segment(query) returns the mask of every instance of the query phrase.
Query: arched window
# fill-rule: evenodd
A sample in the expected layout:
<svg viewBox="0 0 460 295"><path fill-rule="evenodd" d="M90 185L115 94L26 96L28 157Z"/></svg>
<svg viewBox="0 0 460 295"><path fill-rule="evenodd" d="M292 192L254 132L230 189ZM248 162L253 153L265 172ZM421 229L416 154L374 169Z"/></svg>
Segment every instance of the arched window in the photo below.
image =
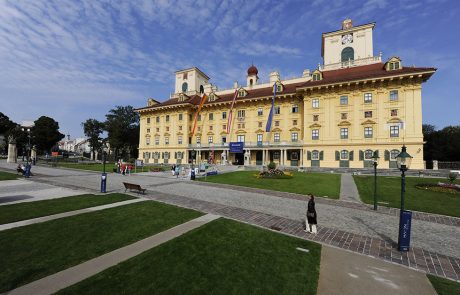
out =
<svg viewBox="0 0 460 295"><path fill-rule="evenodd" d="M341 60L342 62L346 62L350 60L354 60L354 51L352 47L347 47L343 49L341 55Z"/></svg>
<svg viewBox="0 0 460 295"><path fill-rule="evenodd" d="M188 88L188 83L186 82L185 81L182 85L182 92L187 92Z"/></svg>
<svg viewBox="0 0 460 295"><path fill-rule="evenodd" d="M249 83L251 87L253 84L253 79L249 79L251 80L249 82L251 83Z"/></svg>
<svg viewBox="0 0 460 295"><path fill-rule="evenodd" d="M204 93L204 89L203 85L200 85L200 93L203 94Z"/></svg>
<svg viewBox="0 0 460 295"><path fill-rule="evenodd" d="M346 150L342 150L340 154L340 159L343 160L348 160L349 158L349 152Z"/></svg>
<svg viewBox="0 0 460 295"><path fill-rule="evenodd" d="M396 161L396 158L399 154L400 153L399 150L394 149L396 150L391 150L390 155L390 160L392 161Z"/></svg>
<svg viewBox="0 0 460 295"><path fill-rule="evenodd" d="M366 160L372 160L373 152L372 150L366 150L364 154L365 161Z"/></svg>
<svg viewBox="0 0 460 295"><path fill-rule="evenodd" d="M312 155L311 159L314 160L319 160L319 151L315 150L313 152L312 150Z"/></svg>

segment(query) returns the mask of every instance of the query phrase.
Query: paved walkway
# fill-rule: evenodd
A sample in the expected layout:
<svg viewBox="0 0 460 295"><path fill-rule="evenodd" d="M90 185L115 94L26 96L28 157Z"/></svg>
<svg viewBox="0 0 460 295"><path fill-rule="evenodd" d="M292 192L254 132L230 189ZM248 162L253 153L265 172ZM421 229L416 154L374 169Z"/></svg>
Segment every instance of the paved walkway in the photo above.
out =
<svg viewBox="0 0 460 295"><path fill-rule="evenodd" d="M359 193L351 173L343 173L345 174L341 174L341 183L340 196L340 200L345 201L362 203L359 196Z"/></svg>
<svg viewBox="0 0 460 295"><path fill-rule="evenodd" d="M218 215L207 214L152 236L129 245L110 252L98 257L62 271L5 293L12 295L43 295L52 294L64 288L68 287L94 275L106 269L131 258L159 245L175 238L189 231L199 227L220 217Z"/></svg>
<svg viewBox="0 0 460 295"><path fill-rule="evenodd" d="M401 266L384 262L377 259L352 253L328 246L322 246L321 255L320 275L318 285L318 295L333 295L342 294L365 295L371 294L376 295L398 294L415 295L437 295L435 290L424 273L411 270Z"/></svg>
<svg viewBox="0 0 460 295"><path fill-rule="evenodd" d="M133 199L135 200L130 200L113 203L99 206L92 207L56 214L40 217L32 219L24 220L11 223L5 224L0 225L0 231L7 230L13 228L44 222L61 218L68 217L81 214L86 213L112 208L125 205L142 201L145 201L145 199Z"/></svg>

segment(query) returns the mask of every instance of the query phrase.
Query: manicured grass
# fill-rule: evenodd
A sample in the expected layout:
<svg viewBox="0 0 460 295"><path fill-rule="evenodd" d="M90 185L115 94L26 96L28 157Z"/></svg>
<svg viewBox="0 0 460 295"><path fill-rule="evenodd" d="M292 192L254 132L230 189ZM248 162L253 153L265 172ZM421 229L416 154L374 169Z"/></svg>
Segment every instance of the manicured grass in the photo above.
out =
<svg viewBox="0 0 460 295"><path fill-rule="evenodd" d="M0 171L0 181L5 180L14 180L18 178L18 175L11 173Z"/></svg>
<svg viewBox="0 0 460 295"><path fill-rule="evenodd" d="M86 195L82 195L48 200L20 203L0 206L0 224L10 223L12 222L40 217L59 213L107 204L133 199L135 197L123 194L116 194L98 195L88 194Z"/></svg>
<svg viewBox="0 0 460 295"><path fill-rule="evenodd" d="M427 183L448 182L445 179L421 178L415 177L406 177L405 209L460 217L460 194L452 194L415 188L416 184ZM400 208L401 202L401 177L378 177L377 182L377 191L378 201L390 203L386 206ZM355 182L358 188L361 199L366 203L373 204L374 180L373 176L354 176Z"/></svg>
<svg viewBox="0 0 460 295"><path fill-rule="evenodd" d="M340 174L308 173L294 172L292 179L280 179L258 178L255 176L259 173L256 171L239 171L237 172L228 173L212 176L208 176L206 180L203 178L197 179L200 181L228 184L264 189L302 194L306 194L311 193L317 196L327 196L331 198L338 199L340 194Z"/></svg>
<svg viewBox="0 0 460 295"><path fill-rule="evenodd" d="M265 294L316 294L319 273L321 246L315 243L291 237L237 222L221 218L168 242L143 253L62 291L57 294ZM309 249L309 253L296 250L297 247Z"/></svg>
<svg viewBox="0 0 460 295"><path fill-rule="evenodd" d="M12 229L0 232L0 293L57 272L137 241L202 215L203 214L196 211L180 208L151 201L146 201L128 205L74 216L37 224Z"/></svg>
<svg viewBox="0 0 460 295"><path fill-rule="evenodd" d="M427 276L438 294L439 295L447 295L460 294L460 283L443 278L442 278L428 274L427 275Z"/></svg>

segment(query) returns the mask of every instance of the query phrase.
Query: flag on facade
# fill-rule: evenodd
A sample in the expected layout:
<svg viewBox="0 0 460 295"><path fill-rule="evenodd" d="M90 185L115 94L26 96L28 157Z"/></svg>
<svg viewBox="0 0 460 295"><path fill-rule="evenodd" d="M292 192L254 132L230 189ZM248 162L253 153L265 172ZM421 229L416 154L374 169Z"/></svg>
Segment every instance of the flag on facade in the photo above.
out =
<svg viewBox="0 0 460 295"><path fill-rule="evenodd" d="M201 97L200 103L196 112L195 115L193 127L191 135L191 137L193 137L195 132L197 121L199 114L204 104L207 100L207 98L208 98L206 94L203 94L202 99Z"/></svg>
<svg viewBox="0 0 460 295"><path fill-rule="evenodd" d="M237 97L238 91L236 88L234 95L231 106L228 117L227 128L227 134L229 134L231 130L232 116L232 114L235 102Z"/></svg>
<svg viewBox="0 0 460 295"><path fill-rule="evenodd" d="M273 116L274 110L274 106L276 94L276 82L273 86L274 95L273 96L272 103L268 118L266 125L266 132L270 132L272 123Z"/></svg>

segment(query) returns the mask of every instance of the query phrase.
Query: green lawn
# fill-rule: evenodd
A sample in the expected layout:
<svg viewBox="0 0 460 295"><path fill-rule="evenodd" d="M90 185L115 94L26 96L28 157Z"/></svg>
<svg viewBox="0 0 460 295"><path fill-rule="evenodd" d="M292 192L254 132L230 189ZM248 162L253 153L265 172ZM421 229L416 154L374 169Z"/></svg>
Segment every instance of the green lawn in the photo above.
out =
<svg viewBox="0 0 460 295"><path fill-rule="evenodd" d="M405 209L427 212L446 215L460 217L460 194L452 194L427 190L419 189L414 186L420 183L436 183L440 181L446 183L447 179L420 178L415 177L406 177ZM400 208L401 196L401 177L378 177L377 182L377 190L378 201L384 202L388 202L390 207ZM361 199L366 203L373 204L374 180L374 176L353 176L359 191Z"/></svg>
<svg viewBox="0 0 460 295"><path fill-rule="evenodd" d="M152 249L66 289L57 294L225 294L316 294L320 266L321 246L318 244L276 233L234 221L221 218L166 243ZM309 249L309 254L295 249L297 247Z"/></svg>
<svg viewBox="0 0 460 295"><path fill-rule="evenodd" d="M58 162L57 165L59 167L70 168L74 169L89 170L94 171L103 172L103 164L99 163L74 163ZM106 172L112 172L114 167L115 168L117 167L112 163L106 163Z"/></svg>
<svg viewBox="0 0 460 295"><path fill-rule="evenodd" d="M14 180L18 178L18 175L13 173L11 173L0 171L0 181L5 180Z"/></svg>
<svg viewBox="0 0 460 295"><path fill-rule="evenodd" d="M427 274L427 276L438 294L439 295L447 295L460 294L460 283L443 278Z"/></svg>
<svg viewBox="0 0 460 295"><path fill-rule="evenodd" d="M16 221L30 219L64 212L113 203L133 199L135 197L123 194L114 194L98 195L89 194L83 195L47 200L21 203L0 206L0 224L10 223Z"/></svg>
<svg viewBox="0 0 460 295"><path fill-rule="evenodd" d="M137 241L202 215L203 214L196 211L180 208L151 201L146 201L118 207L74 216L8 230L0 232L0 293L17 287L44 277Z"/></svg>
<svg viewBox="0 0 460 295"><path fill-rule="evenodd" d="M289 179L279 179L257 178L258 171L240 171L236 172L228 173L212 176L208 176L206 180L203 178L197 179L200 181L228 184L264 189L302 194L307 194L311 193L317 196L327 196L331 198L338 199L340 194L340 174L308 173L294 172L293 178Z"/></svg>

